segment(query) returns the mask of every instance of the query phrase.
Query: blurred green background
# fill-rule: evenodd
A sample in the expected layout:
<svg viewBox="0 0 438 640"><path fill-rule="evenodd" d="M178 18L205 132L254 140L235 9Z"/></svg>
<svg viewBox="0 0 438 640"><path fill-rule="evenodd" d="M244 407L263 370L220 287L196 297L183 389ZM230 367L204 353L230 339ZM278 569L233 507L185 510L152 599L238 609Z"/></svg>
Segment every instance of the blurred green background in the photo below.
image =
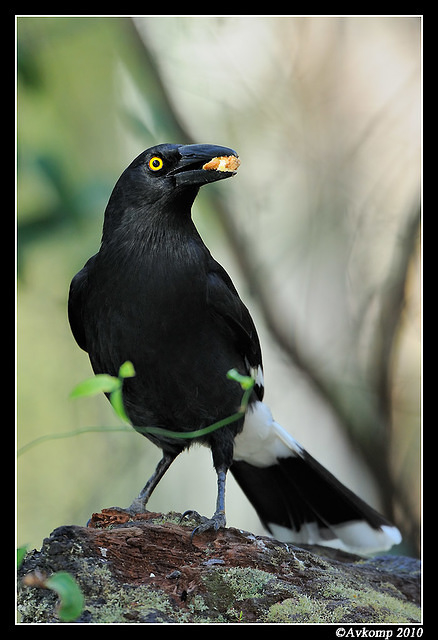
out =
<svg viewBox="0 0 438 640"><path fill-rule="evenodd" d="M18 448L48 434L65 434L78 428L120 425L104 397L69 400L71 388L92 374L87 355L76 346L67 323L66 305L70 280L99 246L103 213L115 180L136 155L149 146L163 142L209 142L236 148L243 162L235 179L203 189L193 211L197 226L214 256L225 266L253 314L260 333L265 361L266 399L278 421L319 460L360 495L396 521L406 539L398 553L419 554L421 487L420 383L421 363L421 267L419 206L421 182L421 19L413 17L262 17L240 16L88 17L17 17L17 199L18 203L17 420ZM85 523L92 513L113 505L127 506L146 481L160 457L160 451L133 431L128 433L89 433L42 442L18 456L17 490L18 542L35 548L57 525ZM148 507L158 511L195 509L210 516L214 509L216 482L208 450L195 448L179 457L154 493ZM262 534L263 530L248 502L230 476L227 494L228 524Z"/></svg>

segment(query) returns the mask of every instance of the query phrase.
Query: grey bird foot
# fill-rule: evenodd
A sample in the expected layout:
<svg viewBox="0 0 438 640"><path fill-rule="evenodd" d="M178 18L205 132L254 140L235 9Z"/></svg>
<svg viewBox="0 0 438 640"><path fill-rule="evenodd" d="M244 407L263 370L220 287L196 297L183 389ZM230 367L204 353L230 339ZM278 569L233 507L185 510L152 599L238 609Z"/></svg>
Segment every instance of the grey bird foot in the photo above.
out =
<svg viewBox="0 0 438 640"><path fill-rule="evenodd" d="M146 506L144 502L141 498L135 498L129 507L124 509L124 511L125 511L132 515L135 515L148 512L147 511Z"/></svg>
<svg viewBox="0 0 438 640"><path fill-rule="evenodd" d="M204 516L200 516L197 512L192 510L188 510L182 514L181 520L184 518L189 516L197 521L199 521L199 525L195 527L191 534L191 539L193 539L193 536L211 530L217 531L222 528L225 528L226 524L226 519L224 511L216 511L214 515L209 519Z"/></svg>

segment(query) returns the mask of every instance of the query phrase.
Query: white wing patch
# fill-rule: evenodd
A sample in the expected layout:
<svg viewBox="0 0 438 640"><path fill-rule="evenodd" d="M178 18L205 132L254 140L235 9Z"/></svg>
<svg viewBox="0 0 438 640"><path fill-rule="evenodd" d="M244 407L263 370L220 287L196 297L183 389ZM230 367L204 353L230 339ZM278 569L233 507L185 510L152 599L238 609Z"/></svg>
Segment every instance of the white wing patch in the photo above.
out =
<svg viewBox="0 0 438 640"><path fill-rule="evenodd" d="M256 385L262 388L264 388L264 380L263 371L261 366L256 366L258 367L250 367L250 374L253 379L254 380Z"/></svg>

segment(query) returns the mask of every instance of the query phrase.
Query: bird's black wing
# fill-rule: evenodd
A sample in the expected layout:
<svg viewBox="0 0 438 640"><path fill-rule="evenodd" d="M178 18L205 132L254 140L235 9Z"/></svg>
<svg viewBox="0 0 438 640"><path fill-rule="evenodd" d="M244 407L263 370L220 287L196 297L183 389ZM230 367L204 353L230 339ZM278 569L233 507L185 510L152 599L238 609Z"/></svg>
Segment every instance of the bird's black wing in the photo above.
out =
<svg viewBox="0 0 438 640"><path fill-rule="evenodd" d="M254 378L255 382L254 390L259 400L262 400L264 391L263 382L263 369L261 348L256 328L250 313L240 297L231 279L223 267L211 257L208 264L207 283L208 304L211 314L217 318L218 325L229 331L232 336L237 350L243 358L247 368L246 373Z"/></svg>
<svg viewBox="0 0 438 640"><path fill-rule="evenodd" d="M68 317L72 333L77 343L84 351L88 351L85 328L83 321L83 316L84 302L86 298L88 290L88 281L89 271L92 267L96 256L92 256L85 265L74 277L71 283L70 287L68 305Z"/></svg>

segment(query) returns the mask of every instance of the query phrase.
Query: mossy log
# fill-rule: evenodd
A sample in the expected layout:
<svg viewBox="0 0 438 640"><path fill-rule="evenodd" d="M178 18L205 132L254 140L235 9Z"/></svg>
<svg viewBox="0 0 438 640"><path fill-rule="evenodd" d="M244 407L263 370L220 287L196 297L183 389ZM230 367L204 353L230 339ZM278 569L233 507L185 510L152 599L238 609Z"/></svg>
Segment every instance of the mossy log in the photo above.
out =
<svg viewBox="0 0 438 640"><path fill-rule="evenodd" d="M421 620L420 599L420 562L414 559L389 555L368 559L321 547L298 547L232 528L190 536L196 522L181 519L180 514L147 513L132 519L123 511L108 509L92 517L87 527L61 526L43 541L41 550L28 552L19 572L18 610L22 623L59 623L56 592L32 585L31 575L48 576L59 571L67 571L75 578L84 596L84 607L76 623L338 623L418 624Z"/></svg>

